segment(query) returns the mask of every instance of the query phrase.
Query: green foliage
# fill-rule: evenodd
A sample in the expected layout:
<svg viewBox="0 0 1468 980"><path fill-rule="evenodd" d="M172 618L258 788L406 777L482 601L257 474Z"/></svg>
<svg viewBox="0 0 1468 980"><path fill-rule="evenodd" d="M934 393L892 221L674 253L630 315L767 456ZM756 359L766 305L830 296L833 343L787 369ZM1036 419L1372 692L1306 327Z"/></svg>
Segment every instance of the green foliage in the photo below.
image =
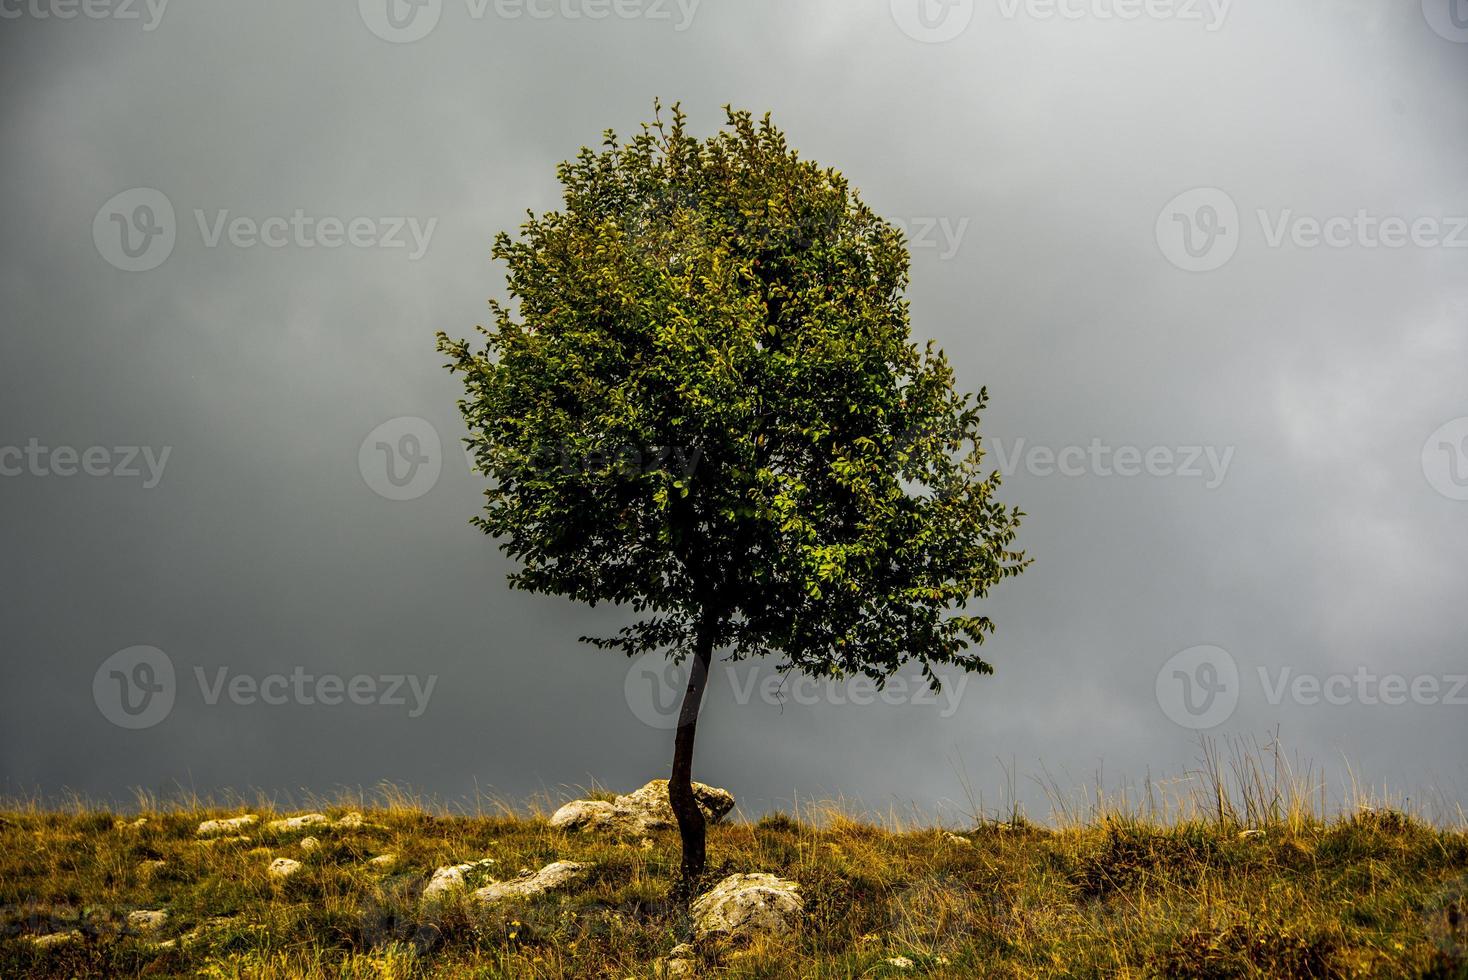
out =
<svg viewBox="0 0 1468 980"><path fill-rule="evenodd" d="M511 584L529 590L629 606L643 616L616 636L589 641L633 655L654 648L685 657L701 630L735 659L774 654L787 666L818 676L864 673L880 682L911 659L936 687L935 664L988 672L991 668L973 651L994 625L970 607L996 583L1023 570L1027 559L1011 546L1021 515L995 500L998 474L984 475L978 425L986 394L961 394L943 352L911 342L907 300L908 254L901 232L869 209L839 172L802 159L771 121L727 108L727 125L708 140L694 139L676 105L669 124L660 116L625 144L609 131L599 152L587 148L557 171L565 192L562 210L528 218L517 239L501 233L492 254L507 264L512 307L493 302L495 322L479 346L439 334L439 345L467 386L462 408L478 468L491 480L479 526L520 562Z"/></svg>

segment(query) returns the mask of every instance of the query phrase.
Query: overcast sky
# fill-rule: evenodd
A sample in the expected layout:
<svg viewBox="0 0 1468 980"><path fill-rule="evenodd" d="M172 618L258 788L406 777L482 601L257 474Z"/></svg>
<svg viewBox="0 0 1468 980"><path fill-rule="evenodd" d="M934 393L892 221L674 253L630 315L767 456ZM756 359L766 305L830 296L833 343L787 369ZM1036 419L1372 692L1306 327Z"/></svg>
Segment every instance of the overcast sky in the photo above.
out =
<svg viewBox="0 0 1468 980"><path fill-rule="evenodd" d="M1387 785L1420 801L1468 798L1468 230L1468 9L1461 0L1148 0L702 0L337 0L333 3L4 0L0 4L0 151L5 177L0 336L0 791L126 799L130 789L297 793L395 782L450 800L600 784L625 791L667 771L672 675L577 643L579 634L615 631L619 613L510 591L495 543L469 526L483 485L464 462L456 385L433 346L436 329L467 336L504 288L491 237L559 201L553 167L610 128L630 134L658 98L682 101L697 133L717 128L724 103L772 113L804 155L844 170L874 208L910 230L914 337L940 341L966 388L991 390L985 432L1035 566L994 593L993 677L955 678L939 699L783 683L767 668L716 669L700 733L695 777L731 789L749 814L821 797L936 812L973 792L998 806L1011 759L1033 811L1046 809L1028 774L1048 769L1066 789L1178 773L1196 764L1198 736L1280 738L1331 781Z"/></svg>

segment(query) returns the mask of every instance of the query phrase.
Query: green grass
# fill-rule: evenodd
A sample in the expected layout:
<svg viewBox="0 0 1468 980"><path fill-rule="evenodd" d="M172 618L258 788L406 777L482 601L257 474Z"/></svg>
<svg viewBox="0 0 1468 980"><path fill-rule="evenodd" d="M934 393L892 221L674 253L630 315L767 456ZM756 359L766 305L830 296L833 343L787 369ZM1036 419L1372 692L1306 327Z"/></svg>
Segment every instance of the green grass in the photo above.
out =
<svg viewBox="0 0 1468 980"><path fill-rule="evenodd" d="M736 871L766 871L797 880L806 899L805 918L795 939L708 952L702 973L730 977L1036 976L1121 977L1468 977L1468 835L1380 808L1325 820L1304 811L1296 799L1270 817L1243 821L1232 805L1164 821L1111 810L1052 826L984 820L950 831L866 823L830 810L733 822L710 829L711 880ZM311 831L322 847L306 854L298 831L277 837L263 828L269 806L145 805L126 817L77 805L61 811L14 803L0 815L0 977L658 977L667 952L685 938L686 922L663 902L678 861L676 834L622 840L553 830L540 812L449 815L400 798L317 807L334 816L361 808L368 827ZM418 898L433 868L492 856L503 877L562 858L594 864L590 877L566 893L484 910L464 898L425 908ZM202 818L260 813L245 843L200 844L194 832ZM128 911L164 908L171 916L158 933L143 936L125 926ZM282 882L265 870L279 855L300 859L306 868ZM32 936L71 930L80 938L42 948ZM385 851L401 856L391 870L365 863ZM898 955L914 962L906 971L885 962Z"/></svg>

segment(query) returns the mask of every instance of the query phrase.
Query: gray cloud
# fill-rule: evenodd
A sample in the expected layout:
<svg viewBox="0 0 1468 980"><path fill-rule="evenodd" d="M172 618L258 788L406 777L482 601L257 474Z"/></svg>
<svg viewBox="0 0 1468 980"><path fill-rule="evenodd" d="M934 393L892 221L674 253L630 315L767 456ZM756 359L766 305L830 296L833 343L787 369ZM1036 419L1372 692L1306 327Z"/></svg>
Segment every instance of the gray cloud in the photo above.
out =
<svg viewBox="0 0 1468 980"><path fill-rule="evenodd" d="M914 40L885 2L632 4L640 16L513 18L443 0L435 28L412 44L383 41L351 4L168 4L157 21L40 17L31 1L2 23L0 126L9 203L0 256L0 446L172 447L161 481L24 473L0 478L5 685L0 697L0 773L5 791L126 796L129 787L302 791L396 780L448 798L585 783L632 786L666 768L671 738L639 720L623 698L628 663L575 643L578 634L614 630L620 614L508 591L503 557L467 525L480 491L460 452L455 382L441 367L432 332L468 333L503 289L487 254L493 233L557 202L553 166L610 127L630 133L656 97L682 100L699 130L714 128L722 102L773 112L805 154L844 169L874 206L937 244L914 247L914 331L945 346L964 385L991 388L986 430L1004 445L1233 448L1221 485L1183 476L1047 475L1019 465L1005 494L1031 514L1021 539L1038 563L994 597L996 677L971 679L953 716L922 705L738 704L717 671L695 770L756 809L825 796L930 809L961 797L962 772L996 802L1004 779L996 760L1109 782L1191 766L1197 745L1158 705L1156 674L1175 652L1209 643L1229 651L1241 674L1238 707L1215 734L1273 732L1331 775L1462 799L1468 705L1272 704L1258 674L1465 674L1465 503L1436 492L1422 469L1427 436L1468 411L1468 248L1270 245L1280 220L1468 216L1468 51L1413 5L1233 2L1216 28L1181 16L1104 20L1114 3L1068 3L1078 19L1044 19L1042 4L978 4L966 29L944 44ZM437 676L421 717L390 705L206 704L193 676L233 673ZM177 670L176 704L157 726L129 731L109 723L92 696L94 672L113 653L142 643L164 650ZM151 272L115 269L93 240L94 218L112 196L139 187L161 191L176 213L173 251ZM1190 188L1217 188L1238 208L1236 253L1219 269L1187 273L1156 237L1163 206ZM437 482L413 499L387 500L358 471L367 434L400 416L425 419L442 439ZM300 209L317 246L209 244L196 218L289 219ZM426 249L320 244L321 219L379 241L390 218L436 221Z"/></svg>

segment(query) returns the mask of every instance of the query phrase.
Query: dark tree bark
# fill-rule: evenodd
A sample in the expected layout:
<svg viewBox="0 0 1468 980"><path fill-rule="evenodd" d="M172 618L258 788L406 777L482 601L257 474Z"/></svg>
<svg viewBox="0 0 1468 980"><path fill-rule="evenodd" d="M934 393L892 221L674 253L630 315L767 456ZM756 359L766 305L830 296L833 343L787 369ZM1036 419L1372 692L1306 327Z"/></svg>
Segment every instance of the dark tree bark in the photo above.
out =
<svg viewBox="0 0 1468 980"><path fill-rule="evenodd" d="M692 766L697 723L710 665L713 643L712 617L705 615L697 633L687 688L681 707L675 741L675 750L668 788L670 805L678 823L682 844L680 875L673 892L674 901L685 907L692 899L706 866L705 819L692 790Z"/></svg>

